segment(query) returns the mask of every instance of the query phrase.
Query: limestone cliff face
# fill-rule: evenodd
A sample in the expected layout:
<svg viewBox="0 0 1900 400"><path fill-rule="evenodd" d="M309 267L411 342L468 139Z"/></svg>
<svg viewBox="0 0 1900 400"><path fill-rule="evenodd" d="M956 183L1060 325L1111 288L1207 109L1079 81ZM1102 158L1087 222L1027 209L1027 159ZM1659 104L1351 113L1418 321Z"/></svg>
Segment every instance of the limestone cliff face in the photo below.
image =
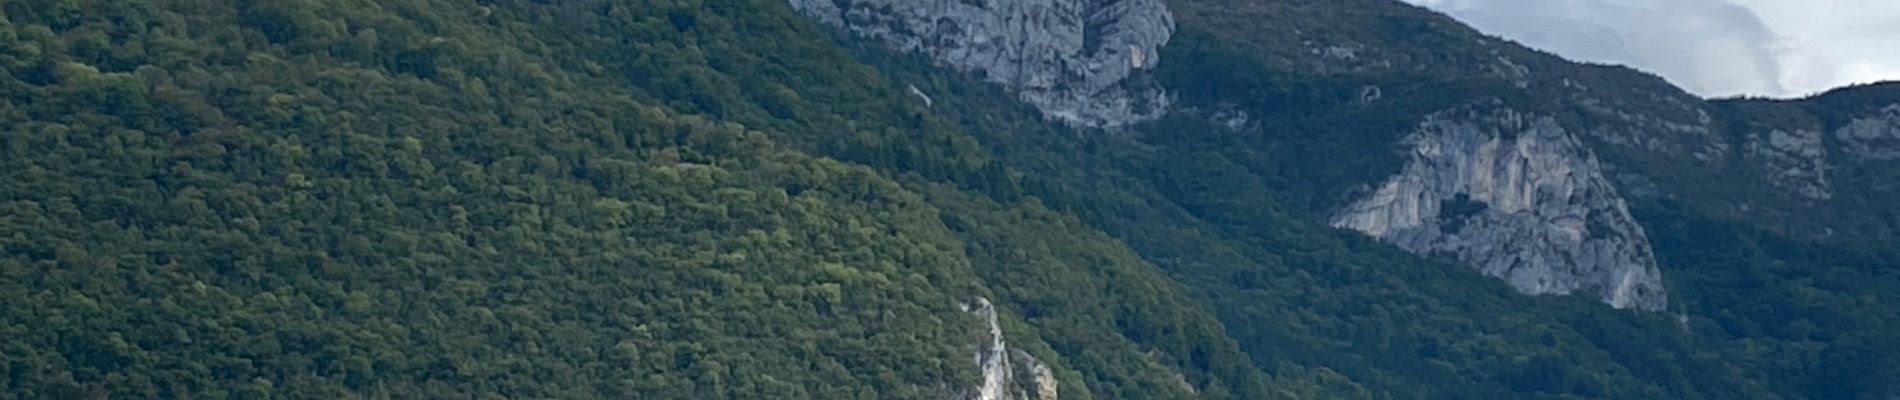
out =
<svg viewBox="0 0 1900 400"><path fill-rule="evenodd" d="M1831 170L1850 168L1862 163L1900 160L1900 105L1892 105L1870 115L1854 119L1833 132L1831 137L1821 131L1819 126L1746 132L1744 136L1745 156L1751 163L1760 165L1765 172L1767 182L1774 187L1789 191L1811 200L1827 200L1833 198L1833 188L1829 178Z"/></svg>
<svg viewBox="0 0 1900 400"><path fill-rule="evenodd" d="M988 325L987 335L979 345L974 358L982 373L982 379L974 391L961 399L968 400L1057 400L1059 383L1050 368L1035 357L1021 350L1008 348L994 307L986 298L977 298L974 304L964 304L965 310L985 320Z"/></svg>
<svg viewBox="0 0 1900 400"><path fill-rule="evenodd" d="M1828 176L1827 150L1820 131L1797 129L1792 131L1776 130L1765 132L1750 132L1745 139L1745 149L1749 158L1758 161L1767 171L1767 179L1773 186L1789 190L1809 199L1824 200L1832 197Z"/></svg>
<svg viewBox="0 0 1900 400"><path fill-rule="evenodd" d="M1900 104L1886 106L1878 114L1854 120L1845 127L1837 131L1835 135L1849 155L1868 161L1881 161L1900 160Z"/></svg>
<svg viewBox="0 0 1900 400"><path fill-rule="evenodd" d="M883 42L898 50L925 53L944 65L985 74L987 78L1017 92L1021 99L1041 109L1047 116L1077 125L1096 127L1115 127L1157 118L1167 109L1167 95L1139 73L1157 66L1159 50L1173 34L1174 20L1161 0L789 0L795 8L820 21Z"/></svg>
<svg viewBox="0 0 1900 400"><path fill-rule="evenodd" d="M1011 349L1011 360L1022 369L1018 372L1024 373L1028 378L1024 395L1017 397L1021 399L1046 400L1059 400L1059 382L1055 377L1052 369L1029 353L1016 349Z"/></svg>
<svg viewBox="0 0 1900 400"><path fill-rule="evenodd" d="M1614 307L1653 310L1666 309L1666 295L1649 241L1593 154L1572 135L1550 118L1518 113L1495 101L1430 116L1403 142L1412 151L1403 170L1336 215L1333 225L1356 230L1420 254L1448 254L1529 294L1593 294Z"/></svg>
<svg viewBox="0 0 1900 400"><path fill-rule="evenodd" d="M1007 346L993 306L987 299L979 298L976 305L969 311L988 322L988 335L975 354L975 360L982 373L982 380L976 389L973 400L1007 400L1010 369Z"/></svg>

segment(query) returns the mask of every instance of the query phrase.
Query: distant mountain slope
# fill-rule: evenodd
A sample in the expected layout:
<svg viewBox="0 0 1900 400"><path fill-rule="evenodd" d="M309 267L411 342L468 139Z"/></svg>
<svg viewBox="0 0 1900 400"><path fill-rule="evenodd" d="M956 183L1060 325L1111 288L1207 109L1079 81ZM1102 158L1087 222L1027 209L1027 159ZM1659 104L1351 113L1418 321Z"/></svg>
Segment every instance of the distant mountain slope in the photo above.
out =
<svg viewBox="0 0 1900 400"><path fill-rule="evenodd" d="M1747 177L1735 186L1713 186L1698 200L1715 203L1713 214L1751 222L1766 229L1786 232L1802 237L1843 242L1892 242L1900 228L1900 216L1891 206L1900 193L1900 129L1900 82L1839 89L1804 100L1776 101L1742 99L1719 100L1712 104L1723 118L1734 152L1733 161L1720 167L1719 175Z"/></svg>
<svg viewBox="0 0 1900 400"><path fill-rule="evenodd" d="M1784 157L1772 142L1772 130L1816 133L1783 145L1811 142L1829 147L1859 147L1864 154L1895 148L1885 139L1899 132L1885 125L1885 110L1900 103L1900 91L1891 84L1846 88L1798 101L1724 100L1704 102L1652 75L1621 67L1578 64L1482 34L1445 16L1395 1L1373 0L1320 1L1298 0L1256 1L1203 0L1174 2L1182 26L1206 32L1216 41L1281 74L1358 82L1392 93L1391 85L1426 85L1428 94L1441 94L1447 81L1476 80L1499 84L1479 96L1502 96L1514 107L1555 115L1615 168L1623 191L1638 197L1653 194L1681 199L1704 212L1803 237L1840 240L1891 239L1897 226L1873 202L1897 199L1888 188L1897 177L1868 172L1889 158L1850 155L1838 148L1827 161ZM1854 182L1840 185L1850 197L1835 199L1827 170L1854 177ZM1841 131L1858 121L1865 139L1849 140Z"/></svg>

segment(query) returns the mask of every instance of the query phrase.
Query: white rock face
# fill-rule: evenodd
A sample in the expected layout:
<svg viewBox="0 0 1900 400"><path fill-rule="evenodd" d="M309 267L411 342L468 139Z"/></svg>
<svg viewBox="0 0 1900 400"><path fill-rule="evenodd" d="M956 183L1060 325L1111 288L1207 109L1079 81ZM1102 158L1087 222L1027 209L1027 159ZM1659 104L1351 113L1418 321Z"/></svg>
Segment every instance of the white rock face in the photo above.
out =
<svg viewBox="0 0 1900 400"><path fill-rule="evenodd" d="M979 346L975 354L975 360L982 373L982 380L971 395L962 398L969 400L1013 400L1017 399L1058 400L1059 382L1050 368L1038 359L1024 351L1008 348L993 305L985 298L978 297L974 303L963 305L965 311L970 312L988 323L988 336ZM1019 371L1029 379L1018 378ZM1012 362L1023 370L1012 367Z"/></svg>
<svg viewBox="0 0 1900 400"><path fill-rule="evenodd" d="M1900 160L1900 104L1888 106L1875 116L1857 119L1835 133L1836 138L1841 142L1847 153L1865 160L1885 161L1890 160Z"/></svg>
<svg viewBox="0 0 1900 400"><path fill-rule="evenodd" d="M1822 133L1818 131L1804 130L1787 131L1775 130L1767 133L1752 133L1747 136L1745 146L1749 156L1761 162L1769 171L1767 178L1775 186L1790 190L1810 199L1823 200L1833 197L1827 176L1828 156Z"/></svg>
<svg viewBox="0 0 1900 400"><path fill-rule="evenodd" d="M797 9L820 21L883 42L898 50L921 52L948 66L985 73L988 79L1016 91L1023 100L1041 109L1045 115L1076 125L1095 127L1116 127L1160 117L1167 107L1167 97L1159 87L1130 83L1137 72L1159 65L1159 49L1168 42L1174 29L1173 17L1160 0L788 0Z"/></svg>
<svg viewBox="0 0 1900 400"><path fill-rule="evenodd" d="M1014 361L1017 365L1021 366L1031 379L1028 393L1033 393L1034 397L1020 396L1018 398L1027 398L1037 400L1059 400L1059 384L1050 368L1032 355L1020 350L1012 350L1011 354Z"/></svg>
<svg viewBox="0 0 1900 400"><path fill-rule="evenodd" d="M988 340L980 346L975 355L976 362L982 372L983 378L972 400L1007 400L1008 388L1011 372L1009 363L1007 346L993 306L986 298L978 298L976 305L970 312L987 321L989 330Z"/></svg>
<svg viewBox="0 0 1900 400"><path fill-rule="evenodd" d="M1667 307L1666 295L1649 241L1591 152L1551 118L1520 114L1496 103L1431 115L1403 142L1413 151L1406 166L1372 193L1335 215L1334 226L1356 230L1420 254L1449 254L1491 276L1502 278L1523 294L1593 294L1615 307L1659 311Z"/></svg>

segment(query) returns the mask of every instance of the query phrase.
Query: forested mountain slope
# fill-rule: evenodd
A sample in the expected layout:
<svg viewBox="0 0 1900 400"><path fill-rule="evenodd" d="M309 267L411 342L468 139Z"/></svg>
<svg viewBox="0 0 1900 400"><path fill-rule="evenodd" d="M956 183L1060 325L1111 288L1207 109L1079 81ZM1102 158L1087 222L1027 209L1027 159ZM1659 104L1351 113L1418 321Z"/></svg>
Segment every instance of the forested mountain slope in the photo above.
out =
<svg viewBox="0 0 1900 400"><path fill-rule="evenodd" d="M1061 182L1043 194L1130 244L1204 298L1261 365L1322 365L1348 374L1377 392L1426 397L1528 396L1531 392L1605 397L1877 397L1900 369L1891 339L1876 339L1894 307L1881 297L1895 284L1892 261L1848 255L1881 249L1879 235L1821 242L1793 227L1867 223L1867 206L1808 203L1824 213L1792 214L1793 219L1734 214L1724 204L1764 203L1800 192L1774 183L1731 139L1737 113L1706 103L1637 70L1577 64L1478 34L1441 15L1391 1L1174 1L1172 35L1151 71L1131 74L1125 85L1156 85L1176 95L1166 116L1152 123L1065 136L994 120L1007 113L984 100L1012 96L992 92L964 104L967 83L945 82L919 63L936 64L997 83L986 68L1009 68L1017 64L975 65L917 60L874 50L860 53L933 97L936 111L954 116L1029 179ZM1408 207L1443 236L1411 236L1427 253L1450 252L1458 263L1545 258L1531 267L1480 268L1486 275L1503 275L1519 292L1544 293L1548 280L1580 280L1587 289L1595 274L1640 272L1649 288L1695 293L1666 309L1662 300L1621 304L1668 314L1598 315L1589 305L1523 307L1534 300L1505 295L1494 299L1465 273L1360 242L1314 223L1334 225L1385 180L1423 183L1429 197ZM1807 102L1854 112L1823 129L1857 125L1870 149L1890 131L1880 121L1884 86L1851 90ZM1420 144L1471 146L1466 155L1519 145L1514 162L1552 166L1486 171L1487 158L1429 158L1407 162ZM1804 259L1791 253L1746 258L1683 257L1712 249L1773 246L1813 248L1812 256L1835 255L1841 259ZM1061 2L1092 17L1079 24L1085 35L1095 26L1115 26L1105 16L1139 14L1126 10L1145 2ZM899 48L938 58L927 43L982 43L955 37L1012 33L947 29L909 31L947 36L925 42L925 50ZM1528 180L1514 192L1466 182L1504 181L1525 170L1573 180ZM850 16L877 22L880 1L840 2ZM1509 340L1464 347L1468 352L1446 354L1457 342L1499 332ZM1578 260L1599 257L1605 244L1631 259L1601 264L1601 270ZM950 22L1012 9L951 9ZM1525 245L1522 239L1570 230L1581 241L1560 236ZM1807 330L1828 314L1862 316ZM1885 190L1878 175L1847 191ZM855 45L885 47L886 37L845 39ZM1803 335L1828 331L1827 338L1769 333L1792 326ZM1595 197L1546 196L1595 190ZM1075 29L1053 19L1043 30ZM1619 289L1600 294L1617 306ZM1034 100L1025 103L1061 121ZM1301 343L1302 338L1352 338Z"/></svg>
<svg viewBox="0 0 1900 400"><path fill-rule="evenodd" d="M0 398L1884 398L1900 380L1894 253L1878 234L1856 242L1825 239L1815 229L1847 229L1890 190L1880 166L1883 87L1861 88L1802 102L1703 102L1627 69L1580 66L1475 34L1449 19L1392 1L1046 1L1112 11L1090 16L1076 44L1051 47L1135 67L1073 80L1091 86L1025 85L835 28L784 1L14 1L0 5ZM1640 229L1573 243L1643 243L1668 289L1668 304L1616 310L1602 296L1525 296L1467 266L1470 257L1432 257L1333 227L1337 214L1371 187L1408 168L1406 140L1428 115L1465 107L1507 109L1548 119L1576 139L1571 161L1600 157L1602 188ZM1730 205L1770 196L1683 186L1720 168L1683 168L1673 151L1731 139L1632 139L1707 114L1713 136L1771 143L1774 131L1829 131L1829 194L1785 227L1737 221ZM1513 225L1525 220L1486 211L1438 219L1440 230ZM1169 13L1171 39L1113 34L1151 27ZM1158 103L1117 103L1112 108L1072 102L1165 94ZM1048 116L1051 104L1126 123ZM1474 210L1471 189L1431 206ZM1116 24L1111 15L1142 15L1150 23ZM1756 106L1794 115L1783 120L1745 109Z"/></svg>
<svg viewBox="0 0 1900 400"><path fill-rule="evenodd" d="M733 123L759 104L721 91L721 80L751 75L714 73L698 46L751 40L741 30L687 35L691 24L757 23L800 34L767 18L723 19L700 5L365 2L336 7L297 2L8 2L6 24L4 272L5 397L347 397L938 398L977 391L984 377L973 359L988 328L958 306L986 297L1014 301L1107 269L1135 276L1096 284L1116 297L1089 301L1026 325L1012 306L1002 312L1015 359L1040 358L1066 398L1166 398L1201 391L1214 398L1263 398L1262 378L1209 316L1125 252L1094 255L1096 263L1051 264L1052 252L1074 246L1116 246L1087 236L1008 251L1010 265L1045 277L992 289L973 266L993 275L1003 260L976 256L924 198L870 168L809 156L775 142L787 137L816 143L831 132L808 126ZM846 85L882 86L861 66L839 77L811 76L862 105L843 112L911 107ZM828 115L827 130L896 136L895 123ZM629 40L602 41L598 30L571 30L576 14ZM938 157L932 161L977 177L980 162ZM1003 213L1005 205L958 205L969 215ZM766 53L726 48L720 62ZM746 105L744 111L724 111L716 101Z"/></svg>

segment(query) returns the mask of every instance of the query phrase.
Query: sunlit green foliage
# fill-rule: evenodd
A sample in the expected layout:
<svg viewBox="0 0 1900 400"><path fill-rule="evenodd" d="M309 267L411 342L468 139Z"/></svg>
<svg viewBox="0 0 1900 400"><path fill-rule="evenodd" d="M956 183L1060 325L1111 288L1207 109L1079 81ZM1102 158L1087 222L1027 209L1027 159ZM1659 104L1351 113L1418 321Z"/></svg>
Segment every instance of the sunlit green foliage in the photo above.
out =
<svg viewBox="0 0 1900 400"><path fill-rule="evenodd" d="M1585 298L1526 297L1456 265L1413 256L1325 226L1322 214L1352 187L1396 169L1391 143L1418 115L1477 96L1512 96L1496 81L1434 77L1457 66L1349 79L1289 73L1285 38L1257 36L1191 6L1157 76L1183 99L1181 114L1123 132L1078 131L1054 125L981 80L830 34L775 0L488 1L235 1L16 0L0 3L0 350L0 398L344 398L947 398L978 382L971 354L984 328L957 306L981 295L997 302L1010 343L1052 365L1064 398L1853 398L1879 395L1896 376L1893 255L1876 245L1806 243L1708 218L1682 203L1643 204L1678 308L1668 315L1613 311ZM1396 2L1255 1L1238 15L1307 12L1299 23L1352 26L1332 33L1358 41L1433 29L1446 20L1412 16ZM1246 135L1193 116L1220 107L1248 107L1264 128ZM1343 107L1363 83L1383 84L1392 99L1373 107ZM1617 82L1618 73L1570 66L1583 76ZM933 107L908 94L910 84L930 93ZM1441 62L1485 52L1450 48ZM1458 34L1431 34L1432 43L1457 43Z"/></svg>
<svg viewBox="0 0 1900 400"><path fill-rule="evenodd" d="M956 304L992 294L972 268L959 239L925 200L883 176L906 170L1014 200L1017 186L969 140L936 123L915 139L921 111L868 68L772 63L766 50L805 49L807 59L848 65L848 55L781 7L768 12L698 3L364 2L126 2L54 0L7 2L0 30L3 98L0 172L1 332L0 397L335 397L943 398L978 383L971 355L983 329ZM1011 342L1046 359L1064 379L1064 397L1090 399L1092 386L1116 398L1151 398L1202 390L1212 398L1256 398L1262 387L1233 347L1215 349L1226 378L1168 352L1200 346L1207 338L1125 337L1106 310L1062 327L1094 336L1056 336L1075 362L1037 340L1040 322L1009 320ZM1173 319L1127 328L1221 334L1217 324L1176 293L1168 308L1141 308ZM887 172L804 155L782 140L878 166ZM1021 266L1071 276L1088 270ZM1175 372L1194 377L1187 387L1168 380ZM1172 282L1150 279L1129 284L1167 287ZM989 202L969 212L1002 212Z"/></svg>

